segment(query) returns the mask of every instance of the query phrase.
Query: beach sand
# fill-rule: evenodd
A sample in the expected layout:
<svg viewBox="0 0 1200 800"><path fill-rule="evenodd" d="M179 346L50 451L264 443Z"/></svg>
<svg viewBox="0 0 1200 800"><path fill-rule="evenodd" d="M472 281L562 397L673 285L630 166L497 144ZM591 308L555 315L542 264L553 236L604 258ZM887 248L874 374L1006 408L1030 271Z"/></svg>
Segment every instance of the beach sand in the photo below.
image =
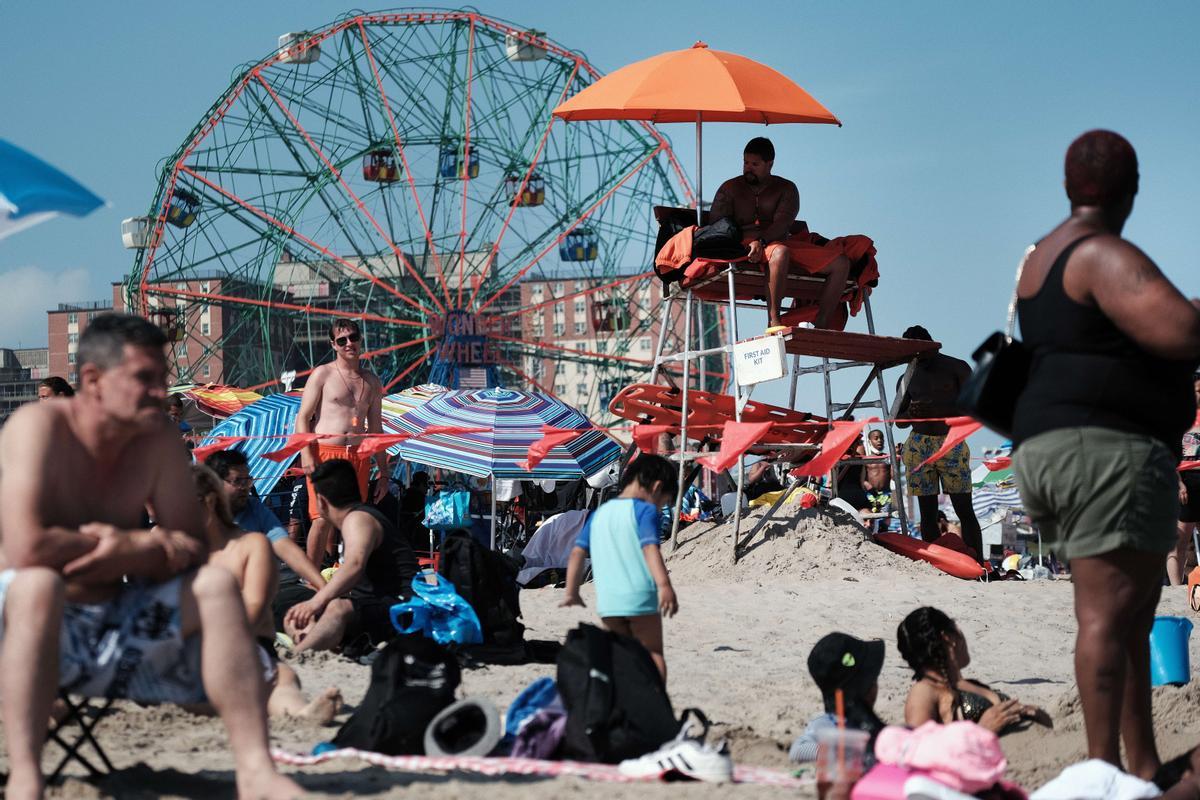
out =
<svg viewBox="0 0 1200 800"><path fill-rule="evenodd" d="M900 722L911 675L895 650L895 629L901 618L918 605L935 605L954 617L968 638L972 659L966 675L1051 712L1055 729L1035 727L1002 738L1012 779L1032 789L1084 755L1084 739L1072 668L1074 632L1072 584L1064 580L981 584L952 578L923 563L912 562L864 540L861 530L847 519L804 510L758 532L748 553L735 567L730 562L730 530L701 523L682 530L679 551L664 545L682 611L665 625L670 692L676 711L696 705L714 722L714 734L728 738L737 762L787 769L786 747L820 708L820 697L805 668L808 651L822 635L836 629L888 643L877 709L885 721ZM72 777L51 792L55 797L230 797L233 793L231 760L219 720L196 717L174 707L142 708L121 703L119 711L100 725L101 738L120 773L95 784ZM339 760L312 768L288 769L307 790L326 796L404 797L412 788L431 798L482 797L497 800L520 797L697 798L778 796L779 789L752 786L724 787L695 784L609 784L570 778L492 778L398 773ZM1155 689L1156 725L1164 758L1200 742L1199 683ZM552 588L521 593L529 639L559 639L579 621L595 622L590 584L582 591L589 608L558 609L562 592ZM351 705L360 701L368 682L369 669L327 654L291 660L309 691L338 685ZM553 664L465 670L460 695L486 695L502 708L536 677L555 674ZM336 730L288 721L271 723L273 744L303 754ZM1184 588L1166 589L1158 613L1190 616ZM744 535L763 512L755 510L743 527ZM1193 638L1193 664L1199 654Z"/></svg>

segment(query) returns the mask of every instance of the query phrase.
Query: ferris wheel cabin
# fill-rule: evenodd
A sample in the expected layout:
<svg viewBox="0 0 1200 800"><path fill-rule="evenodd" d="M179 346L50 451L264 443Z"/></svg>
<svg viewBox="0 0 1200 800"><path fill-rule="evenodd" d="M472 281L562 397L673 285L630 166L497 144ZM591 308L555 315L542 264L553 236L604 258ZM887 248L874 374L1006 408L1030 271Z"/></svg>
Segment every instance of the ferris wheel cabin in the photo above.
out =
<svg viewBox="0 0 1200 800"><path fill-rule="evenodd" d="M505 37L506 52L508 60L515 62L523 62L543 60L546 56L546 49L532 43L545 35L544 31L531 29L523 33L507 33Z"/></svg>
<svg viewBox="0 0 1200 800"><path fill-rule="evenodd" d="M279 62L295 64L310 64L318 61L321 54L319 43L313 43L306 47L305 42L312 37L312 32L291 32L281 35L278 39Z"/></svg>
<svg viewBox="0 0 1200 800"><path fill-rule="evenodd" d="M473 156L474 148L468 145L450 143L441 146L439 160L439 173L442 178L463 180L469 178L473 179L479 176L479 163Z"/></svg>
<svg viewBox="0 0 1200 800"><path fill-rule="evenodd" d="M399 180L401 173L401 167L394 154L390 149L378 149L364 155L362 166L364 180L381 183L390 183Z"/></svg>
<svg viewBox="0 0 1200 800"><path fill-rule="evenodd" d="M513 198L519 207L534 207L543 205L545 198L545 181L538 173L534 172L529 177L522 190L522 176L512 174L508 175L505 180L506 192L508 196Z"/></svg>
<svg viewBox="0 0 1200 800"><path fill-rule="evenodd" d="M144 249L148 246L154 221L148 216L138 216L124 219L121 224L121 234L123 246L127 249Z"/></svg>
<svg viewBox="0 0 1200 800"><path fill-rule="evenodd" d="M595 261L598 257L598 238L593 230L589 228L578 228L565 236L559 246L559 252L561 260L569 262Z"/></svg>
<svg viewBox="0 0 1200 800"><path fill-rule="evenodd" d="M201 206L199 198L184 189L177 189L173 194L169 202L167 212L167 222L176 227L185 228L193 224L198 216Z"/></svg>

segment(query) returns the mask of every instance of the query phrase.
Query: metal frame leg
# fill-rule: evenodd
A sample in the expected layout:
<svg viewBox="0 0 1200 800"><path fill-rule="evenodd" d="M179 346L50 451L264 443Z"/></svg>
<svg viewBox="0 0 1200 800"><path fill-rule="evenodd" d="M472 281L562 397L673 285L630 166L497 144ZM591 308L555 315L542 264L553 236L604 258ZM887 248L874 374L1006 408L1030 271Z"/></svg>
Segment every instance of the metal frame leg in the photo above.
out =
<svg viewBox="0 0 1200 800"><path fill-rule="evenodd" d="M735 402L735 419L740 423L743 407L740 386L737 381L736 366L732 358L732 350L738 339L737 314L737 306L734 276L731 269L727 275L729 310L730 317L728 326L731 357L729 361ZM742 513L742 502L745 476L744 454L739 456L737 464L736 496L733 525L732 546L732 563L736 564L738 543Z"/></svg>
<svg viewBox="0 0 1200 800"><path fill-rule="evenodd" d="M687 450L687 426L689 409L690 357L693 294L689 289L684 298L684 337L683 360L681 423L680 438L678 443L679 461L677 495L672 517L671 541L673 549L678 547L678 538L682 501L685 490L684 482L686 466L684 454Z"/></svg>

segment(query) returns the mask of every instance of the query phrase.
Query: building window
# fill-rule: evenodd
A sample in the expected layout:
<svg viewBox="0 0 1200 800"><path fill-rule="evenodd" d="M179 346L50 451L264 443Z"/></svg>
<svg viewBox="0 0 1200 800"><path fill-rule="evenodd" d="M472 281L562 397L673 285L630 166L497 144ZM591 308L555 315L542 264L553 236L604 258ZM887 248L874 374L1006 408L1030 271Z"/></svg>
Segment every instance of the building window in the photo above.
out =
<svg viewBox="0 0 1200 800"><path fill-rule="evenodd" d="M576 335L582 335L586 333L586 322L582 321L576 321L574 324L574 331Z"/></svg>
<svg viewBox="0 0 1200 800"><path fill-rule="evenodd" d="M565 291L565 287L564 283L560 282L555 285L554 294L556 296L562 296Z"/></svg>
<svg viewBox="0 0 1200 800"><path fill-rule="evenodd" d="M545 373L545 363L542 359L538 358L532 362L531 369L531 376L535 379L541 379Z"/></svg>
<svg viewBox="0 0 1200 800"><path fill-rule="evenodd" d="M561 316L565 314L565 302L557 302L554 307L554 314L557 316Z"/></svg>
<svg viewBox="0 0 1200 800"><path fill-rule="evenodd" d="M639 337L639 349L643 352L649 352L651 349L651 341L650 337Z"/></svg>
<svg viewBox="0 0 1200 800"><path fill-rule="evenodd" d="M68 381L73 384L77 381L77 372L74 370L70 370L68 373Z"/></svg>
<svg viewBox="0 0 1200 800"><path fill-rule="evenodd" d="M210 323L204 322L201 325L201 335L206 336L210 336Z"/></svg>
<svg viewBox="0 0 1200 800"><path fill-rule="evenodd" d="M553 335L557 337L562 337L565 333L565 323L561 322L555 322L553 329Z"/></svg>
<svg viewBox="0 0 1200 800"><path fill-rule="evenodd" d="M577 397L583 397L587 396L588 391L588 387L586 383L578 383L577 386Z"/></svg>
<svg viewBox="0 0 1200 800"><path fill-rule="evenodd" d="M68 333L68 344L77 344L79 340L79 333Z"/></svg>
<svg viewBox="0 0 1200 800"><path fill-rule="evenodd" d="M554 387L554 393L557 395L562 396L566 394L566 385L562 383L556 383Z"/></svg>
<svg viewBox="0 0 1200 800"><path fill-rule="evenodd" d="M78 314L73 312L68 315L68 323L74 325L78 323Z"/></svg>
<svg viewBox="0 0 1200 800"><path fill-rule="evenodd" d="M206 363L202 366L202 373L203 377L208 378L210 377L210 365Z"/></svg>
<svg viewBox="0 0 1200 800"><path fill-rule="evenodd" d="M534 300L539 301L543 300L544 294L544 288L542 285L538 285L532 288L532 296Z"/></svg>
<svg viewBox="0 0 1200 800"><path fill-rule="evenodd" d="M583 316L586 312L586 301L582 299L576 299L574 303L574 314L577 316Z"/></svg>
<svg viewBox="0 0 1200 800"><path fill-rule="evenodd" d="M211 284L208 282L203 282L201 285L201 291L204 293L209 293L211 290Z"/></svg>
<svg viewBox="0 0 1200 800"><path fill-rule="evenodd" d="M76 358L77 354L74 352L68 352L68 364L76 364Z"/></svg>
<svg viewBox="0 0 1200 800"><path fill-rule="evenodd" d="M579 342L575 343L576 352L582 353L586 351L587 343L585 342Z"/></svg>
<svg viewBox="0 0 1200 800"><path fill-rule="evenodd" d="M584 281L575 281L574 286L574 291L579 292L583 291L585 287Z"/></svg>
<svg viewBox="0 0 1200 800"><path fill-rule="evenodd" d="M544 335L544 322L540 319L536 319L533 324L533 335L538 338L542 338Z"/></svg>
<svg viewBox="0 0 1200 800"><path fill-rule="evenodd" d="M187 343L180 343L177 345L176 352L177 356L181 358L186 358L188 353L187 352Z"/></svg>
<svg viewBox="0 0 1200 800"><path fill-rule="evenodd" d="M605 340L597 340L595 344L596 353L597 352L602 354L607 352L607 346L608 342Z"/></svg>

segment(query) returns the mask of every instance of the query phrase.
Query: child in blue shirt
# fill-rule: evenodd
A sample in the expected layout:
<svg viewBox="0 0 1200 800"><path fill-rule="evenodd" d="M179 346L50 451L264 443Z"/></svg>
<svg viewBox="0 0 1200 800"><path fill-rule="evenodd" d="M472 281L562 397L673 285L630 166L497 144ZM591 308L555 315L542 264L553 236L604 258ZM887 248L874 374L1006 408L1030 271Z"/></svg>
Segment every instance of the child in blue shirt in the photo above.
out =
<svg viewBox="0 0 1200 800"><path fill-rule="evenodd" d="M607 630L636 639L649 651L665 682L667 673L663 650L662 616L671 617L678 611L678 603L660 552L659 507L674 502L677 491L677 468L666 459L653 454L644 454L625 468L618 497L605 503L590 516L571 553L567 569L566 594L560 606L584 606L579 590L585 558L590 555L597 599L597 610Z"/></svg>

